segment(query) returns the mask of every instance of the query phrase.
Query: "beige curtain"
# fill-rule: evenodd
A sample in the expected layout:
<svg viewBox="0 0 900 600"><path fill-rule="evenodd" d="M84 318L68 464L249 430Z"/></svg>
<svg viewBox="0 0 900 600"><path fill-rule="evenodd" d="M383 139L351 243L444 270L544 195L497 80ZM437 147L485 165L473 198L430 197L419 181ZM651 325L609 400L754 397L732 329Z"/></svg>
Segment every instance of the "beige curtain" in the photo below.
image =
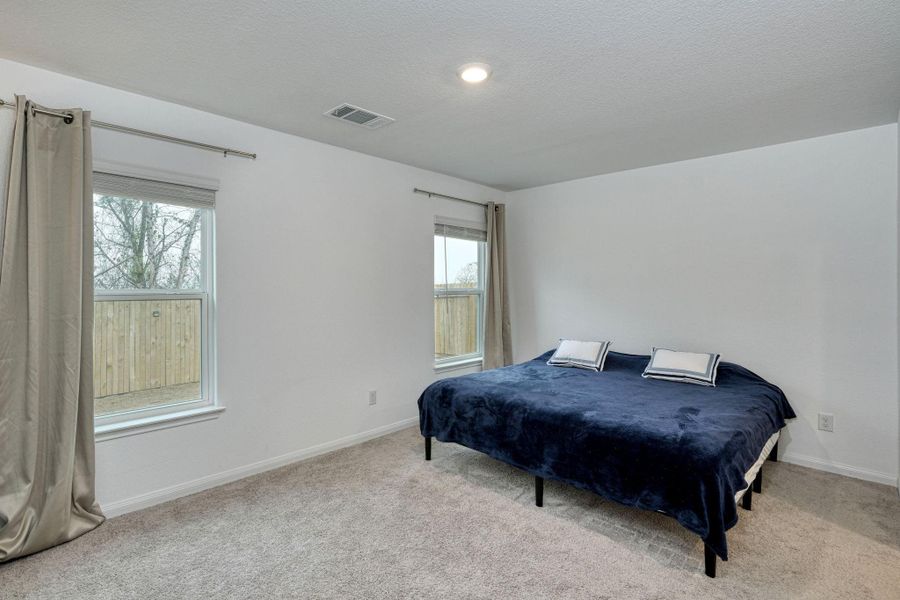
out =
<svg viewBox="0 0 900 600"><path fill-rule="evenodd" d="M484 352L483 369L489 369L509 365L512 361L512 351L507 283L505 220L505 204L488 203L486 210L488 266L487 271L487 285L485 302L484 333Z"/></svg>
<svg viewBox="0 0 900 600"><path fill-rule="evenodd" d="M4 232L0 249L0 562L26 555L72 539L96 527L103 519L94 495L94 461L92 372L93 258L90 113L67 109L74 117L70 124L61 118L33 112L37 107L19 96L5 200Z"/></svg>

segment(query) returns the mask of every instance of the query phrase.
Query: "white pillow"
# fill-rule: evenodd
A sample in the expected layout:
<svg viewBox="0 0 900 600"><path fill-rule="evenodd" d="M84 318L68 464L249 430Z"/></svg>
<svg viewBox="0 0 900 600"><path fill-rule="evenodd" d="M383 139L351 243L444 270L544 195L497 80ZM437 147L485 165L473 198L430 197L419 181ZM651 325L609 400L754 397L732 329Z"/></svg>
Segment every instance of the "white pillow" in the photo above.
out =
<svg viewBox="0 0 900 600"><path fill-rule="evenodd" d="M603 367L611 342L607 341L589 341L561 340L557 349L547 363L552 366L575 367L598 371L602 371Z"/></svg>
<svg viewBox="0 0 900 600"><path fill-rule="evenodd" d="M663 348L652 347L651 352L651 359L642 375L645 378L650 378L690 383L714 387L720 358L720 354L710 353L701 353L681 352Z"/></svg>

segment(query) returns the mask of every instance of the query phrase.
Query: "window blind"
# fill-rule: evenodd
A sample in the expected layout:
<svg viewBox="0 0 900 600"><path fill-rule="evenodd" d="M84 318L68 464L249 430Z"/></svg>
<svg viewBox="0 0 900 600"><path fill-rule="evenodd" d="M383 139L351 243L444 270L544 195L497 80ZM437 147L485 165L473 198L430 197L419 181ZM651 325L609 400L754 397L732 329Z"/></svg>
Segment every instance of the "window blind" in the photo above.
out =
<svg viewBox="0 0 900 600"><path fill-rule="evenodd" d="M441 223L435 223L434 228L434 234L447 237L482 242L486 241L486 233L484 230L471 227Z"/></svg>
<svg viewBox="0 0 900 600"><path fill-rule="evenodd" d="M185 185L101 172L93 172L93 190L95 194L133 198L141 200L198 208L215 208L215 190Z"/></svg>

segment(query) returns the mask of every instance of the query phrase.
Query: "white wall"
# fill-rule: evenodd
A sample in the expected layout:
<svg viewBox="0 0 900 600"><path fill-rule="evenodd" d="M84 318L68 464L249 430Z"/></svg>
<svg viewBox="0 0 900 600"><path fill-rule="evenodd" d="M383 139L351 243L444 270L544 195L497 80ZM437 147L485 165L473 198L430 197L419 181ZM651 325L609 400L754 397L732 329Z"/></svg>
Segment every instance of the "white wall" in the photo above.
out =
<svg viewBox="0 0 900 600"><path fill-rule="evenodd" d="M504 199L501 192L475 184L0 59L0 79L5 99L19 92L46 106L91 108L96 119L256 152L260 158L252 161L95 129L94 158L220 181L216 210L218 310L218 393L227 409L219 419L97 443L97 490L100 503L116 512L184 492L194 482L206 485L242 475L284 456L303 456L300 451L417 417L417 396L435 377L433 371L432 246L434 215L483 221L482 209L461 203L435 200L411 192L415 186L482 201ZM378 390L378 406L368 407L367 390ZM242 88L222 92L244 94Z"/></svg>
<svg viewBox="0 0 900 600"><path fill-rule="evenodd" d="M651 344L722 353L725 360L740 363L782 387L798 414L780 448L788 460L893 484L898 472L898 396L897 125L886 126L573 181L507 194L512 320L516 360L528 359L551 347L559 337L615 340L613 350L646 354ZM835 413L835 433L817 432L817 412Z"/></svg>

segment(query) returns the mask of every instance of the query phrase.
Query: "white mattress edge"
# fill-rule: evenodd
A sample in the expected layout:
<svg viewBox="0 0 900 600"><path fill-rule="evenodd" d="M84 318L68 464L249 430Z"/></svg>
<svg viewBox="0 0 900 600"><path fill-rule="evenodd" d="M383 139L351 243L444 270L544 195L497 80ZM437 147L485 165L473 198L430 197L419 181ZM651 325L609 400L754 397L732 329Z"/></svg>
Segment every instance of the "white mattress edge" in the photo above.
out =
<svg viewBox="0 0 900 600"><path fill-rule="evenodd" d="M772 449L777 442L780 436L780 431L776 431L767 441L764 446L757 461L753 464L744 476L747 486L735 494L735 502L737 503L751 486L757 474L768 457Z"/></svg>

